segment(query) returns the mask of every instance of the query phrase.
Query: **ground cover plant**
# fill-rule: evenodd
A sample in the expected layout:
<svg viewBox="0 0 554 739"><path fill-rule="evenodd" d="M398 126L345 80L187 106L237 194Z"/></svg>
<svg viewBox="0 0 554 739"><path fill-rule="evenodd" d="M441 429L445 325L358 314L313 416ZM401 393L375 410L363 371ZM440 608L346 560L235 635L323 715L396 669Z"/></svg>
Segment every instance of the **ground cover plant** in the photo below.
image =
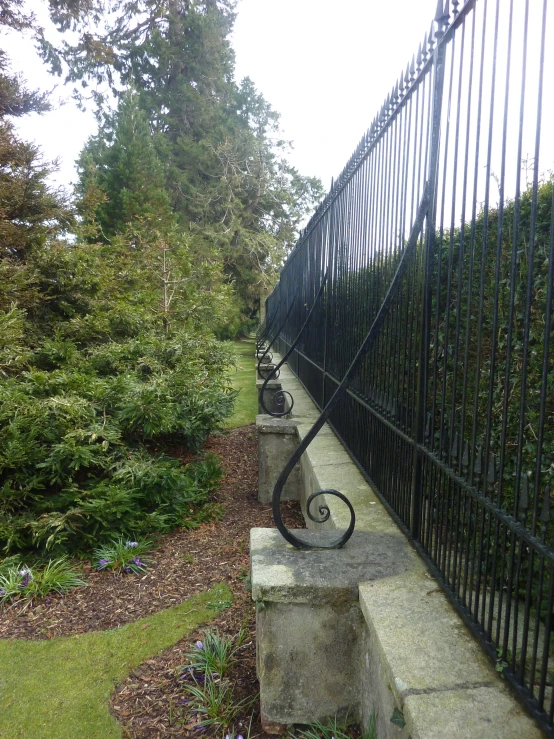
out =
<svg viewBox="0 0 554 739"><path fill-rule="evenodd" d="M66 557L62 557L56 560L51 560L44 566L31 568L12 557L5 560L0 564L0 604L15 602L28 603L34 599L46 596L50 593L64 593L73 588L87 585L79 573Z"/></svg>
<svg viewBox="0 0 554 739"><path fill-rule="evenodd" d="M148 553L151 550L153 542L149 541L125 541L123 537L105 544L94 551L93 558L93 564L98 571L107 570L119 573L132 573L137 574L146 570L151 559Z"/></svg>
<svg viewBox="0 0 554 739"><path fill-rule="evenodd" d="M182 689L186 696L185 701L187 727L199 730L210 729L217 732L223 732L229 737L241 733L235 728L240 718L242 727L258 695L250 695L237 700L233 682L228 678L228 674L237 663L237 654L249 633L242 627L237 635L230 636L222 634L217 630L206 630L202 640L197 640L191 652L187 653L188 663L181 668L179 678L182 682Z"/></svg>
<svg viewBox="0 0 554 739"><path fill-rule="evenodd" d="M355 736L358 739L377 739L375 714L371 714L368 726L366 730L362 731L356 726L348 722L348 716L341 720L336 715L325 721L316 721L311 724L300 727L290 734L290 739L350 739Z"/></svg>

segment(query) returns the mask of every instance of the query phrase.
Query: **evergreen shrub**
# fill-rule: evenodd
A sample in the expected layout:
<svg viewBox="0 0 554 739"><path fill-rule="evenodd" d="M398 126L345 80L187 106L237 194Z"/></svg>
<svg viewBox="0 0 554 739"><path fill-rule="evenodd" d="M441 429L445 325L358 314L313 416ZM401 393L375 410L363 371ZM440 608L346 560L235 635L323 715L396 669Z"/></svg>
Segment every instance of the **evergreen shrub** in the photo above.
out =
<svg viewBox="0 0 554 739"><path fill-rule="evenodd" d="M131 339L82 348L67 339L55 336L36 346L24 372L0 380L0 547L4 554L15 552L86 552L117 535L127 536L167 531L179 525L189 524L222 474L214 455L199 454L185 466L166 451L178 446L196 454L210 433L219 427L232 410L234 395L227 385L227 371L232 358L227 348L213 339L185 334L163 335L147 334Z"/></svg>

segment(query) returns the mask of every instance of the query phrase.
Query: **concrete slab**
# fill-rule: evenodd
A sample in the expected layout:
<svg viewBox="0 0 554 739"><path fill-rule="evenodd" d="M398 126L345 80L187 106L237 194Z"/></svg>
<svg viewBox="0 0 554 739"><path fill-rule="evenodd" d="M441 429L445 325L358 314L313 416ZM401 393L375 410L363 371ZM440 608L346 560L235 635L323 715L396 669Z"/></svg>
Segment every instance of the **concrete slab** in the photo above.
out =
<svg viewBox="0 0 554 739"><path fill-rule="evenodd" d="M368 639L372 652L371 659L379 668L379 680L387 686L404 715L409 735L414 739L443 739L447 737L474 739L538 739L542 734L534 722L517 703L507 688L502 685L494 668L436 583L428 574L416 555L412 553L413 566L410 570L387 579L359 584L360 603L369 632ZM370 685L370 692L379 688Z"/></svg>
<svg viewBox="0 0 554 739"><path fill-rule="evenodd" d="M415 690L446 690L461 687L483 687L497 684L498 678L493 667L435 582L428 575L413 553L409 571L390 578L386 582L365 582L360 584L360 603L371 633L378 634L376 643L381 655L381 662L390 670L392 690L401 706L406 695Z"/></svg>
<svg viewBox="0 0 554 739"><path fill-rule="evenodd" d="M545 736L515 700L506 688L500 686L462 689L426 694L412 695L406 698L403 714L412 739L540 739Z"/></svg>
<svg viewBox="0 0 554 739"><path fill-rule="evenodd" d="M342 465L346 464L351 465L351 459L347 452L338 441L334 435L318 435L310 445L310 460L312 467L335 465Z"/></svg>
<svg viewBox="0 0 554 739"><path fill-rule="evenodd" d="M261 414L256 417L256 426L258 433L296 435L297 431L297 421L292 419L273 417L265 414Z"/></svg>
<svg viewBox="0 0 554 739"><path fill-rule="evenodd" d="M358 602L358 582L391 577L411 567L411 551L403 536L378 533L355 532L343 549L297 550L285 541L276 529L253 528L251 534L252 597L256 601L299 603L323 603ZM293 533L314 545L325 544L337 538L337 532L320 532L300 530Z"/></svg>

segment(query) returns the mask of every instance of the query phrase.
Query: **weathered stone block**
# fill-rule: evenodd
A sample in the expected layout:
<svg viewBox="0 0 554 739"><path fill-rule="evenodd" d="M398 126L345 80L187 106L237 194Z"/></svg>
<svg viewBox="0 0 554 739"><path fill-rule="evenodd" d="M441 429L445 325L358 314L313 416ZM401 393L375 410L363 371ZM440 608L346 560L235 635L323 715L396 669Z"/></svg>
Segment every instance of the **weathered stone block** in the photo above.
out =
<svg viewBox="0 0 554 739"><path fill-rule="evenodd" d="M272 499L273 490L276 482L283 469L298 446L298 437L295 421L284 418L276 418L266 415L258 415L256 421L258 436L259 468L259 484L258 499L262 502L269 503ZM300 466L296 465L288 479L283 491L282 499L297 500L299 496L301 481Z"/></svg>
<svg viewBox="0 0 554 739"><path fill-rule="evenodd" d="M261 712L266 722L276 724L306 723L336 715L359 719L361 706L360 675L363 652L361 642L365 627L358 596L358 581L382 578L403 571L409 549L397 535L355 533L344 549L299 551L289 546L275 529L252 529L251 534L252 594L257 606L257 664L260 687ZM298 534L316 545L336 538L336 533L303 531Z"/></svg>
<svg viewBox="0 0 554 739"><path fill-rule="evenodd" d="M275 394L281 391L282 387L281 383L277 380L272 380L268 381L263 394L263 398L265 406L265 411L262 405L262 389L266 380L257 380L256 385L258 393L258 410L259 414L266 414L266 411L274 411L279 412L282 410L282 406L275 402Z"/></svg>

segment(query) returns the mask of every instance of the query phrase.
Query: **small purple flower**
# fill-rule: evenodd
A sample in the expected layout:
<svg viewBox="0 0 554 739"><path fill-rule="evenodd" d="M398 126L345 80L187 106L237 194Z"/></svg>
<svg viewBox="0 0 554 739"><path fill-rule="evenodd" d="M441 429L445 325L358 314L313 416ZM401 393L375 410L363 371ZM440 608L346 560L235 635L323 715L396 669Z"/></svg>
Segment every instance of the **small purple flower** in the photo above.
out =
<svg viewBox="0 0 554 739"><path fill-rule="evenodd" d="M123 567L124 571L124 572L128 573L132 573L133 571L131 567L127 565Z"/></svg>
<svg viewBox="0 0 554 739"><path fill-rule="evenodd" d="M3 588L0 588L0 597L4 597L5 596L7 591Z"/></svg>
<svg viewBox="0 0 554 739"><path fill-rule="evenodd" d="M132 563L139 567L142 567L143 565L139 557L138 556L130 561L132 562Z"/></svg>
<svg viewBox="0 0 554 739"><path fill-rule="evenodd" d="M126 542L126 547L129 548L135 548L139 546L139 543L135 541L130 541Z"/></svg>
<svg viewBox="0 0 554 739"><path fill-rule="evenodd" d="M32 573L30 569L28 568L21 568L23 569L19 570L19 575L24 578L23 579L22 583L20 585L22 588L27 586L32 578Z"/></svg>
<svg viewBox="0 0 554 739"><path fill-rule="evenodd" d="M198 640L196 643L197 650L198 649L203 651L204 650L204 646L202 642L203 641Z"/></svg>
<svg viewBox="0 0 554 739"><path fill-rule="evenodd" d="M239 735L237 735L236 739L243 739L243 737L240 733Z"/></svg>
<svg viewBox="0 0 554 739"><path fill-rule="evenodd" d="M105 558L101 558L100 560L99 558L97 570L101 570L105 568L110 562L109 560Z"/></svg>

